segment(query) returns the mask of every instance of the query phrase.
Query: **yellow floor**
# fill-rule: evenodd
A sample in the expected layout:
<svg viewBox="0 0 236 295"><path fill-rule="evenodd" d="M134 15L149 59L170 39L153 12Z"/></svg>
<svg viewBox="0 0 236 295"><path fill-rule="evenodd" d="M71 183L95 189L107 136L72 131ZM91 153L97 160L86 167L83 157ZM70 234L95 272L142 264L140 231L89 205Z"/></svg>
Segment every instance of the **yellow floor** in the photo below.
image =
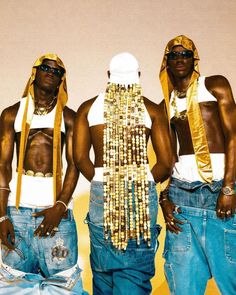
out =
<svg viewBox="0 0 236 295"><path fill-rule="evenodd" d="M89 235L87 225L83 221L85 217L88 210L89 198L89 193L82 195L75 199L74 213L76 220L78 232L79 241L79 262L80 266L83 270L82 277L83 279L84 289L90 293L88 294L92 294L92 277L90 267L89 258L90 248ZM156 274L152 281L153 290L152 295L170 295L168 288L164 275L163 268L164 261L162 257L163 248L164 244L165 228L162 215L161 210L159 212L158 223L162 225L163 229L161 232L159 239L160 245L156 257ZM210 280L205 295L221 295L217 288L213 280Z"/></svg>

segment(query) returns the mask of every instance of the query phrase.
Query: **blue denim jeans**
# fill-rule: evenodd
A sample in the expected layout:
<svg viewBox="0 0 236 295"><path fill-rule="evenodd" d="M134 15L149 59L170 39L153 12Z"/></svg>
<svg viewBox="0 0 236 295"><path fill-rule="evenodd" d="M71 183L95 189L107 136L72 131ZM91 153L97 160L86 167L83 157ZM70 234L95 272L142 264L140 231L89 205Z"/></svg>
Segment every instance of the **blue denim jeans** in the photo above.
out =
<svg viewBox="0 0 236 295"><path fill-rule="evenodd" d="M8 214L14 226L15 234L15 251L10 251L3 246L2 249L2 258L4 263L15 269L28 273L41 273L45 278L72 267L72 266L76 264L78 255L77 240L77 234L75 222L72 211L68 209L68 214L67 218L62 218L62 219L59 225L59 230L54 237L48 237L44 238L34 237L34 232L43 220L43 217L32 217L32 213L40 211L40 209L36 209L20 207L18 212L15 207L8 207Z"/></svg>
<svg viewBox="0 0 236 295"><path fill-rule="evenodd" d="M31 295L42 295L63 295L67 294L78 295L84 295L89 294L83 290L81 276L81 271L77 264L71 268L62 272L58 273L47 278L42 277L40 274L26 273L19 271L15 270L8 266L4 264L0 266L0 294Z"/></svg>
<svg viewBox="0 0 236 295"><path fill-rule="evenodd" d="M158 247L158 243L157 238L161 228L156 224L157 216L157 195L154 181L149 183L149 191L151 226L151 247L149 247L142 239L140 245L137 245L136 240L130 240L125 251L118 250L113 247L110 240L104 240L103 225L103 182L91 181L91 191L89 213L86 220L88 224L90 233L91 249L90 259L93 276L93 294L96 295L110 295L108 294L119 295L131 294L133 295L150 294L152 290L150 280L155 275L155 254Z"/></svg>
<svg viewBox="0 0 236 295"><path fill-rule="evenodd" d="M222 220L217 217L215 211L217 199L222 186L222 181L214 182L211 184L203 183L198 181L190 183L181 181L173 178L171 182L169 196L172 201L181 208L182 213L175 213L175 217L179 219L184 223L180 226L183 230L178 234L167 231L166 235L164 255L165 263L165 272L169 287L172 295L187 295L191 294L198 295L204 295L207 282L213 276L222 295L236 295L236 218L235 214L232 218Z"/></svg>

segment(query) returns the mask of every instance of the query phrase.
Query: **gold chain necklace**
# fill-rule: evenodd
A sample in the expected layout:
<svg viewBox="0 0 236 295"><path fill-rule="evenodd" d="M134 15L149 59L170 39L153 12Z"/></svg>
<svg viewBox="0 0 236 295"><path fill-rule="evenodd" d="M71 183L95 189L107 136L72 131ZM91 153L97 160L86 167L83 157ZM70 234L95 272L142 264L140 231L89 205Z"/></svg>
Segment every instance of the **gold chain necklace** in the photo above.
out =
<svg viewBox="0 0 236 295"><path fill-rule="evenodd" d="M176 100L177 96L179 98L185 98L187 93L187 91L179 91L176 89L174 89L174 96L172 100L171 105L173 107L174 113L174 117L178 119L185 120L187 117L187 112L186 110L181 112L178 111Z"/></svg>
<svg viewBox="0 0 236 295"><path fill-rule="evenodd" d="M52 109L53 109L56 98L57 97L54 97L51 102L47 105L43 107L41 106L42 107L35 105L34 115L35 114L40 116L48 114Z"/></svg>

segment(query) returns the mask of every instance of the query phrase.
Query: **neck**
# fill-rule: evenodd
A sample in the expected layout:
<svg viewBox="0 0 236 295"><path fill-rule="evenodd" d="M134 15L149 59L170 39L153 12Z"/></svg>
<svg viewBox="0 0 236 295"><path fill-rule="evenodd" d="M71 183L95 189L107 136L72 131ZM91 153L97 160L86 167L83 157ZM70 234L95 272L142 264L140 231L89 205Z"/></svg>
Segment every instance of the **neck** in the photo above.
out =
<svg viewBox="0 0 236 295"><path fill-rule="evenodd" d="M35 100L36 104L43 106L46 106L47 105L54 100L55 96L53 92L47 92L43 90L36 87L34 89Z"/></svg>

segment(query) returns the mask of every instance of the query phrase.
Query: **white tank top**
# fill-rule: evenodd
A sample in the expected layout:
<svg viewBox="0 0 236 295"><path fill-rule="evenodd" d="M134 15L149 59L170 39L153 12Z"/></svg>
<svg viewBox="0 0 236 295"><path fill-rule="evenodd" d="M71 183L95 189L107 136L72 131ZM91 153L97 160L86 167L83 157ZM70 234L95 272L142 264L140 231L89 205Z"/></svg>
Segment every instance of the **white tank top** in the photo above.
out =
<svg viewBox="0 0 236 295"><path fill-rule="evenodd" d="M198 93L197 98L199 103L203 102L212 101L216 101L217 103L217 99L206 89L205 84L205 77L199 77L198 80ZM180 98L176 97L176 104L178 112L182 112L182 111L186 110L187 106L186 102L186 98ZM174 117L174 110L172 104L172 103L174 96L174 91L172 91L170 101L170 118Z"/></svg>
<svg viewBox="0 0 236 295"><path fill-rule="evenodd" d="M189 155L183 155L178 157L178 162L176 162L174 167L172 176L183 181L193 182L194 181L203 181L198 172L198 168L196 163L195 154ZM223 179L224 175L225 163L225 155L221 153L216 153L214 154L210 154L212 167L213 171L213 180L217 181ZM205 84L205 77L199 77L198 84L198 102L200 103L202 102L213 101L217 102L217 99L206 89ZM180 98L182 99L177 98L176 101L177 108L179 112L186 110L186 98ZM171 103L175 94L172 91L170 102L170 113L171 119L174 115L174 111Z"/></svg>
<svg viewBox="0 0 236 295"><path fill-rule="evenodd" d="M87 118L89 123L89 127L101 124L104 124L104 104L105 94L103 93L101 93L95 100L90 108ZM146 129L147 128L151 129L152 122L149 114L145 106L144 110L145 122Z"/></svg>
<svg viewBox="0 0 236 295"><path fill-rule="evenodd" d="M54 121L56 109L56 106L55 106L52 111L45 115L38 115L34 114L32 119L30 128L32 129L51 128L53 129L54 127ZM21 99L20 104L17 115L15 119L14 126L15 132L21 132L22 125L22 121L25 107L26 99L26 97L25 97ZM61 132L65 133L65 124L63 115L62 114L61 131Z"/></svg>

